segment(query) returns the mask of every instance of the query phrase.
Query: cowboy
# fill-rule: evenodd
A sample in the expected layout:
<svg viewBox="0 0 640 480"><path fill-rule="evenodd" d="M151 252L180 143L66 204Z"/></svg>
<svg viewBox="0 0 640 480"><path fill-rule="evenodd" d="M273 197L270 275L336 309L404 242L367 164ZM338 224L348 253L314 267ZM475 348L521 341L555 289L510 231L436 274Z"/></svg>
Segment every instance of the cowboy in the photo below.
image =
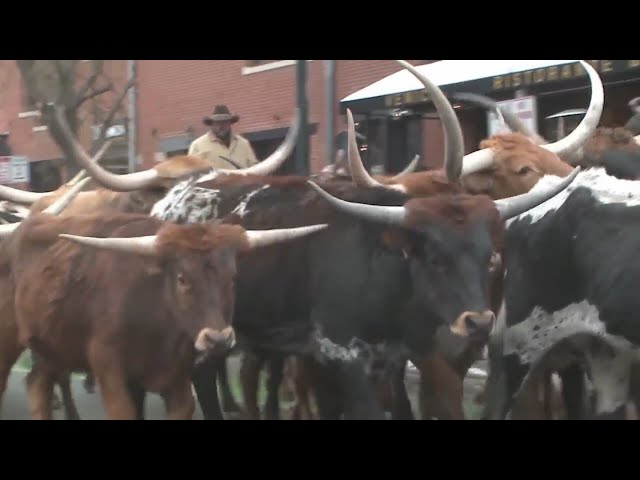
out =
<svg viewBox="0 0 640 480"><path fill-rule="evenodd" d="M216 105L212 115L203 119L203 123L210 127L210 131L206 133L192 142L189 149L189 155L194 155L211 162L212 167L224 169L245 168L258 163L256 156L248 140L241 136L232 132L231 125L239 121L239 116L231 113L226 105Z"/></svg>

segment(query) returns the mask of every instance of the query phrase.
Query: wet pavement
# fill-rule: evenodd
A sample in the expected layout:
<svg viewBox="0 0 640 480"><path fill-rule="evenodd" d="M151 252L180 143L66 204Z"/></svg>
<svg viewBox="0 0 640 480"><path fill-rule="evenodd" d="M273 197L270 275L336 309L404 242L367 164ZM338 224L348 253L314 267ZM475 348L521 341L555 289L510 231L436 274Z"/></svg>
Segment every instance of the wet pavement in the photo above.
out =
<svg viewBox="0 0 640 480"><path fill-rule="evenodd" d="M24 420L29 419L24 378L27 372L23 369L14 369L9 379L8 386L2 404L2 420ZM72 390L81 418L87 420L104 420L105 416L98 393L87 393L83 385L84 375L74 375L72 379ZM486 382L482 373L486 371L486 361L482 360L475 365L465 380L465 412L469 419L477 418L480 412L480 406L475 404L474 398ZM164 404L160 396L150 393L145 400L146 419L157 420L166 418ZM419 419L418 400L418 384L419 378L418 373L410 369L406 376L407 391L412 404L415 417ZM238 357L232 357L229 363L229 374L231 379L237 378L239 367L239 361ZM64 419L64 413L61 408L54 411L54 419ZM203 416L198 405L193 419L201 420ZM238 393L234 392L239 403Z"/></svg>

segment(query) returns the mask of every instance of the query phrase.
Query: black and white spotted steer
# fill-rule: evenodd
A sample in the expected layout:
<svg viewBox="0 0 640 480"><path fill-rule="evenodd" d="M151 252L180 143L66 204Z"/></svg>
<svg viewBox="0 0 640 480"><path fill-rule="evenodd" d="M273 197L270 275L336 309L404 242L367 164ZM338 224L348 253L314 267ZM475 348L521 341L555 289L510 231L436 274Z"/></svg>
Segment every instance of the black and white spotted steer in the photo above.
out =
<svg viewBox="0 0 640 480"><path fill-rule="evenodd" d="M488 197L462 194L446 194L423 198L411 198L408 194L386 189L357 187L350 182L326 182L318 191L303 177L261 177L229 180L210 189L175 187L165 200L157 204L152 214L172 221L200 221L216 217L216 212L231 211L224 219L257 229L304 225L320 221L331 224L328 229L314 237L283 248L270 248L249 257L238 265L234 327L254 348L308 356L321 418L383 418L372 385L366 381L366 366L357 361L334 361L318 355L317 333L344 349L356 338L370 344L385 343L407 346L414 364L421 368L433 349L436 329L447 326L456 335L487 338L494 316L489 307L489 270L492 254L501 251L502 220L538 204L571 182L573 175L542 195L524 196L515 204L509 199L495 202ZM407 397L398 400L397 417L411 416Z"/></svg>
<svg viewBox="0 0 640 480"><path fill-rule="evenodd" d="M503 364L505 379L501 410L503 416L508 415L529 380L540 377L545 371L555 371L572 366L583 367L595 393L595 403L591 405L597 418L617 418L623 415L624 407L630 396L632 368L638 359L637 347L640 343L640 297L638 290L640 279L640 182L618 179L608 175L603 168L592 168L579 174L570 187L552 199L509 222L505 238L507 252L505 286L506 328L503 332ZM533 190L545 188L545 184L555 177L543 177ZM583 385L578 385L578 395L585 390Z"/></svg>

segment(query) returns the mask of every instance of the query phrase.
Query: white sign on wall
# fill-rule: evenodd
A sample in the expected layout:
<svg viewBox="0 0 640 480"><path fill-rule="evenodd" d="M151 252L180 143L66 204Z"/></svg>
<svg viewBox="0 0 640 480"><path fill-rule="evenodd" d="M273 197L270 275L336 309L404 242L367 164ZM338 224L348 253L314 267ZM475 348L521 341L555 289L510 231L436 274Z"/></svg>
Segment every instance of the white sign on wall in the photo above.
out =
<svg viewBox="0 0 640 480"><path fill-rule="evenodd" d="M11 183L28 183L30 180L30 166L27 157L21 157L13 156L11 163Z"/></svg>
<svg viewBox="0 0 640 480"><path fill-rule="evenodd" d="M27 157L19 156L4 156L0 158L0 184L28 183L30 180L30 166Z"/></svg>
<svg viewBox="0 0 640 480"><path fill-rule="evenodd" d="M524 125L528 128L530 132L538 133L537 122L537 100L535 96L526 96L514 99L496 102L500 108L511 112L518 116ZM487 112L488 137L497 133L504 132L504 125L494 112Z"/></svg>

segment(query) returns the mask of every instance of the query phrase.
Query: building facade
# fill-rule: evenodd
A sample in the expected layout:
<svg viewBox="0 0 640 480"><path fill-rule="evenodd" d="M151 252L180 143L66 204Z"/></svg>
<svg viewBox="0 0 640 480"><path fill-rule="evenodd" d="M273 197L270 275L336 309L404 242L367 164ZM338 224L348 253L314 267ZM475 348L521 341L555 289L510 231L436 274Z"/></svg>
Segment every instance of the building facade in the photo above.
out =
<svg viewBox="0 0 640 480"><path fill-rule="evenodd" d="M125 95L113 123L122 127L125 133L114 140L114 144L107 152L101 164L115 173L126 173L131 162L139 170L149 168L165 158L186 152L191 141L207 131L201 119L210 113L216 104L225 104L241 118L233 129L250 140L259 159L265 158L280 144L287 132L296 104L295 60L135 60L137 80L133 98ZM67 179L63 166L61 152L40 120L38 111L23 89L20 75L15 61L1 60L0 68L0 137L6 150L29 166L26 181L19 183L20 175L3 175L3 163L9 156L0 156L0 183L38 191L52 190ZM335 135L345 126L339 117L339 99L397 70L399 66L394 61L340 60L335 62L334 91L335 132L326 132L326 86L324 61L307 61L307 88L310 171L319 171L327 162L326 135ZM114 99L127 82L129 61L125 60L104 61L101 82L110 81L113 91L86 102L79 109L80 124L79 137L86 150L92 150L103 119ZM77 90L91 75L91 61L78 61ZM282 172L293 172L294 161L289 158ZM130 159L128 148L132 141L135 158ZM413 65L421 65L430 61L412 60ZM136 108L130 110L128 101L132 98Z"/></svg>
<svg viewBox="0 0 640 480"><path fill-rule="evenodd" d="M136 170L151 168L165 158L186 152L191 141L207 131L201 120L211 112L216 104L225 104L241 118L232 128L250 141L259 159L267 157L284 139L296 105L296 69L294 60L135 60L137 83L132 97L125 96L113 122L124 130L107 153L101 164L115 173L125 173L133 165ZM439 119L419 83L392 60L336 60L332 90L327 90L325 61L307 61L307 87L309 147L309 170L315 173L325 166L329 158L326 148L328 135L333 137L346 128L341 116L347 107L353 110L359 130L366 138L362 146L364 162L375 171L393 173L402 170L415 154L420 154L425 168L437 168L442 164L443 138ZM563 110L586 108L589 102L588 78L579 65L550 61L542 67L504 69L500 62L484 61L481 68L464 68L463 82L446 70L449 61L409 60L422 69L433 69L433 77L446 93L459 92L482 93L500 101L522 98L532 101L535 128L549 140L555 140L557 120L547 118ZM38 191L52 190L66 179L60 151L40 119L36 108L24 92L15 61L3 60L0 65L0 154L0 183ZM640 60L595 60L590 62L600 74L605 86L606 100L601 125L622 126L631 115L626 103L640 94ZM82 121L78 135L85 148L91 151L109 106L127 82L131 60L104 61L102 81L110 81L114 90L84 103L79 110ZM462 125L467 153L474 150L492 129L485 111L456 102L455 107ZM327 132L327 92L334 93L334 131ZM79 61L78 89L91 73L90 61ZM280 172L295 172L295 151ZM6 164L11 157L15 165Z"/></svg>
<svg viewBox="0 0 640 480"><path fill-rule="evenodd" d="M140 83L138 99L138 147L144 169L169 156L186 152L190 142L208 130L201 118L210 114L216 104L226 104L232 112L240 116L239 122L233 126L235 132L242 134L251 142L258 159L262 159L274 151L283 140L291 122L296 103L296 72L294 60L229 60L213 61L191 60L138 61L138 76ZM328 134L335 136L343 126L339 116L339 99L380 78L397 71L398 67L394 61L341 60L335 61L334 93L335 131L326 132L326 86L324 61L307 61L307 89L310 172L317 172L327 163L326 138ZM294 172L295 151L281 171ZM412 63L420 65L429 61L412 59Z"/></svg>
<svg viewBox="0 0 640 480"><path fill-rule="evenodd" d="M588 107L591 93L586 70L576 61L532 61L454 60L436 62L419 68L448 95L455 93L475 93L485 95L521 111L517 112L535 131L551 142L568 133L582 119L582 115L574 115L562 121L570 127L558 133L558 124L563 125L553 115L570 110L583 110ZM424 167L437 168L442 165L444 153L444 139L439 119L421 84L407 72L398 72L383 78L341 99L341 109L350 108L368 132L370 154L369 165L386 171L397 172L416 154L421 154ZM623 126L632 114L626 102L640 95L640 60L588 60L599 74L604 86L605 104L599 125L611 127ZM490 116L480 108L453 100L453 104L462 127L466 153L478 150L480 142L494 131Z"/></svg>

